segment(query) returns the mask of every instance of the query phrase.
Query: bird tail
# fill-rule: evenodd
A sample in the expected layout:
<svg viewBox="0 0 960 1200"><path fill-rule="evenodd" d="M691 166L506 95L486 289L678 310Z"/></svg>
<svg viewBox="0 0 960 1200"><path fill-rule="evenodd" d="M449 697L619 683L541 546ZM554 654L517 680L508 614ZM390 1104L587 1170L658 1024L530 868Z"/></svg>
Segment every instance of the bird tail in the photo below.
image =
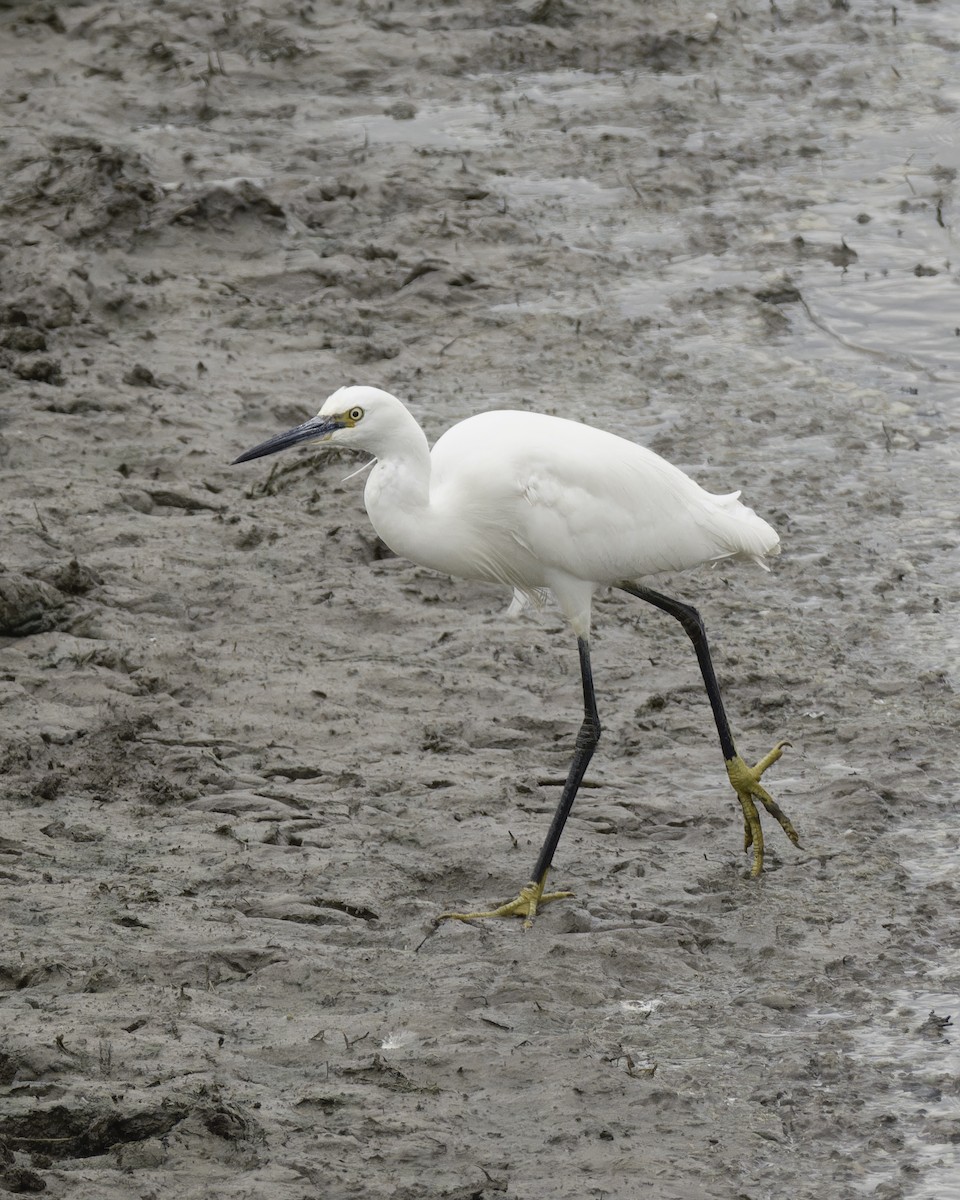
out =
<svg viewBox="0 0 960 1200"><path fill-rule="evenodd" d="M765 570L770 569L766 559L780 554L780 539L775 530L752 509L739 501L740 491L725 495L713 497L719 510L717 516L722 516L722 540L724 547L714 561L730 558L755 563Z"/></svg>

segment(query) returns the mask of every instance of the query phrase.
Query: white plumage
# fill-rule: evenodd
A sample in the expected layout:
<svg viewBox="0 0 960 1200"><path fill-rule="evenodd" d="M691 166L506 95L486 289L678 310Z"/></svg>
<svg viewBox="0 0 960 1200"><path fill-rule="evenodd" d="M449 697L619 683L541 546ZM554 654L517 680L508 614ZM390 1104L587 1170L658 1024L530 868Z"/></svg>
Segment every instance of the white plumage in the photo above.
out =
<svg viewBox="0 0 960 1200"><path fill-rule="evenodd" d="M731 779L743 807L748 844L754 844L754 874L763 866L763 842L753 796L761 800L795 841L795 831L759 783L759 775L780 753L780 746L752 769L737 754L719 695L700 617L694 609L639 584L645 576L733 558L760 563L780 551L777 533L733 493L714 496L654 452L602 430L557 417L520 411L492 411L468 418L446 431L431 450L422 429L399 399L377 388L351 385L331 394L313 419L254 448L235 461L239 462L276 452L300 442L316 441L367 450L376 457L364 490L365 507L376 532L394 552L424 566L464 578L490 581L514 588L516 598L537 600L545 588L551 590L577 635L584 683L585 715L570 776L530 886L506 910L530 916L543 901L543 882L566 817L600 733L588 651L592 597L598 587L614 584L676 616L695 644Z"/></svg>
<svg viewBox="0 0 960 1200"><path fill-rule="evenodd" d="M715 497L654 452L604 431L557 417L519 411L494 411L467 418L444 433L430 452L420 427L401 401L378 389L353 387L334 392L321 409L318 419L359 406L364 415L354 428L333 435L339 444L358 446L378 456L364 489L365 506L375 530L393 551L425 566L461 577L505 584L528 596L549 587L579 636L590 634L590 599L596 588L731 557L759 561L776 551L780 542L774 529L738 500L739 493Z"/></svg>

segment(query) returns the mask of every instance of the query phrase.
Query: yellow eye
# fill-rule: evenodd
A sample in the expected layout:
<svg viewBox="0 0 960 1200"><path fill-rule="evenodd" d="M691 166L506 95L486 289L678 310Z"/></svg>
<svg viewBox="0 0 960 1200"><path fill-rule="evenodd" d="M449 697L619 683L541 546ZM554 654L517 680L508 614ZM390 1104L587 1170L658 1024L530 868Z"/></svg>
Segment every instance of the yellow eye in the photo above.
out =
<svg viewBox="0 0 960 1200"><path fill-rule="evenodd" d="M360 421L364 415L364 411L361 407L357 406L348 411L348 417L351 422L356 423Z"/></svg>

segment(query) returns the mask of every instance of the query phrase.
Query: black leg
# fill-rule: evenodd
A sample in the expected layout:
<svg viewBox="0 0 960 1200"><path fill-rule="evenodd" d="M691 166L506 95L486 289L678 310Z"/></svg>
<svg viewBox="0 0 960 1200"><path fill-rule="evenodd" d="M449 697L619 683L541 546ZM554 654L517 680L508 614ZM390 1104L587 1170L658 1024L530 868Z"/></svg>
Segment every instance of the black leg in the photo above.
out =
<svg viewBox="0 0 960 1200"><path fill-rule="evenodd" d="M584 638L578 638L578 645L582 678L584 703L584 718L577 736L574 755L560 800L531 878L533 883L542 884L550 867L565 824L573 806L578 790L601 735L601 727L597 710L588 643Z"/></svg>
<svg viewBox="0 0 960 1200"><path fill-rule="evenodd" d="M726 714L712 662L704 625L699 613L694 607L646 587L623 583L618 586L624 591L655 606L678 620L693 644L714 717L729 779L737 794L744 816L744 847L754 849L752 873L755 877L762 871L764 854L763 834L755 801L759 800L768 813L778 821L787 836L795 845L799 845L799 837L792 824L769 793L760 784L760 777L771 764L779 759L787 742L778 743L768 754L751 768L746 764L737 751Z"/></svg>
<svg viewBox="0 0 960 1200"><path fill-rule="evenodd" d="M622 583L622 590L661 609L679 621L693 644L695 649L709 700L713 711L724 759L728 761L736 757L737 752L723 704L711 657L703 621L698 611L689 605L648 588Z"/></svg>
<svg viewBox="0 0 960 1200"><path fill-rule="evenodd" d="M737 794L744 815L745 847L754 846L753 875L759 874L763 865L763 836L755 800L759 800L767 811L777 819L790 839L799 845L798 836L789 821L758 781L765 770L780 757L785 743L781 743L752 768L737 753L713 668L703 623L695 608L650 589L623 582L619 588L671 614L681 623L694 645L714 715L730 781ZM578 791L601 735L591 668L588 642L581 637L578 641L584 700L584 718L577 736L574 754L560 800L535 866L531 882L522 888L517 898L489 911L443 913L437 920L452 919L466 921L484 918L522 916L528 928L541 905L554 900L571 896L570 892L544 893L545 880Z"/></svg>
<svg viewBox="0 0 960 1200"><path fill-rule="evenodd" d="M525 928L529 928L540 906L554 900L573 896L571 892L544 893L545 880L565 824L572 808L580 785L600 737L601 730L596 704L588 645L586 639L578 638L584 702L584 718L577 736L574 755L560 800L535 866L531 882L522 888L517 898L492 910L473 912L451 912L442 914L437 920L451 919L465 921L487 918L517 916L525 918Z"/></svg>

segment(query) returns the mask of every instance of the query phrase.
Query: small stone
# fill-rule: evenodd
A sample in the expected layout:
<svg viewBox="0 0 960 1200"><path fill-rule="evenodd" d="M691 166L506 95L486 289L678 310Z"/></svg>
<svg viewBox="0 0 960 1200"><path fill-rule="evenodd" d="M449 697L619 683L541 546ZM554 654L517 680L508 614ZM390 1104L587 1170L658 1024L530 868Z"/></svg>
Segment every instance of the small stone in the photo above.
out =
<svg viewBox="0 0 960 1200"><path fill-rule="evenodd" d="M61 365L57 360L46 357L39 357L18 360L14 365L13 372L17 377L26 381L47 383L53 386L61 386L63 382Z"/></svg>
<svg viewBox="0 0 960 1200"><path fill-rule="evenodd" d="M153 373L150 369L140 364L135 364L130 370L123 375L122 381L129 386L158 388L160 385Z"/></svg>
<svg viewBox="0 0 960 1200"><path fill-rule="evenodd" d="M46 350L47 346L45 334L40 330L33 328L20 326L7 329L2 336L2 345L9 349L22 353L32 353Z"/></svg>
<svg viewBox="0 0 960 1200"><path fill-rule="evenodd" d="M411 101L397 101L386 110L387 115L391 116L394 120L410 120L416 117L417 111L416 107Z"/></svg>

